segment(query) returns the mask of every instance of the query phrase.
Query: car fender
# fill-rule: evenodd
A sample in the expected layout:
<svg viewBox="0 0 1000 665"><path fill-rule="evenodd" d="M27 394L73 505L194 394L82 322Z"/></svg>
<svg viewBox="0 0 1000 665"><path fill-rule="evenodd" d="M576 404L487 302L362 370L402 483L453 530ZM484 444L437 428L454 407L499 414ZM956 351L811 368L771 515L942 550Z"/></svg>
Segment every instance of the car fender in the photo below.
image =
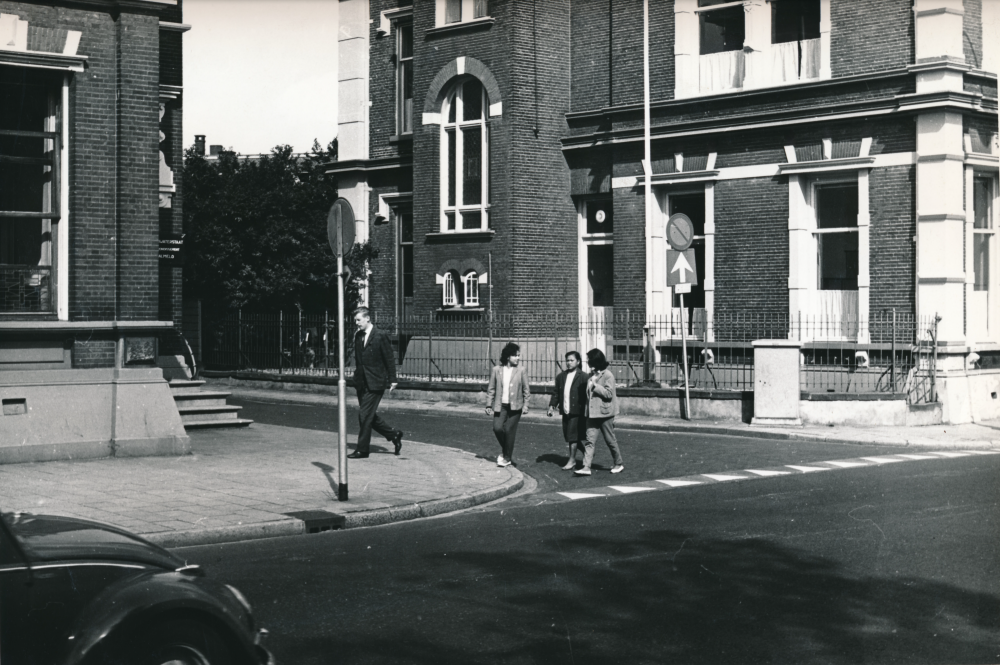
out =
<svg viewBox="0 0 1000 665"><path fill-rule="evenodd" d="M229 644L238 651L236 656L249 662L254 661L253 618L223 585L208 579L175 572L155 572L125 579L105 589L80 614L68 636L68 652L63 662L67 665L77 665L84 662L97 645L120 629L137 628L162 616L179 614L200 615L210 619L221 631Z"/></svg>

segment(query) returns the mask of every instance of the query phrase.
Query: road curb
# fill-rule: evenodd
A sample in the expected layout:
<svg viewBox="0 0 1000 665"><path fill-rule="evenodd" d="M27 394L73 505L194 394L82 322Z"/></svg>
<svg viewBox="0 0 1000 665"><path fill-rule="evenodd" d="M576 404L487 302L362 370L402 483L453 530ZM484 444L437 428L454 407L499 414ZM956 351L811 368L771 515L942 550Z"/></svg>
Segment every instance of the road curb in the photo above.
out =
<svg viewBox="0 0 1000 665"><path fill-rule="evenodd" d="M491 502L515 493L524 486L524 475L519 470L508 467L509 479L500 485L470 493L439 499L356 512L340 513L344 520L342 529L376 526L445 514ZM292 517L286 519L221 527L171 532L137 533L144 539L166 548L172 548L221 544L306 534L306 522Z"/></svg>

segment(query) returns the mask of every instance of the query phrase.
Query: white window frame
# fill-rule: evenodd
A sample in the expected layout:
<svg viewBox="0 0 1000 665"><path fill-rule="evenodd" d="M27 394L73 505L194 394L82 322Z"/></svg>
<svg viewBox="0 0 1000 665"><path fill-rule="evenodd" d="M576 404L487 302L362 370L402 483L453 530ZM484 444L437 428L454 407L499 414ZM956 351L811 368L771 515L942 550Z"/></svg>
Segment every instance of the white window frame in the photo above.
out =
<svg viewBox="0 0 1000 665"><path fill-rule="evenodd" d="M968 182L968 241L967 300L968 312L967 332L972 343L1000 343L1000 307L997 307L997 299L1000 294L1000 259L998 255L997 227L998 191L1000 184L997 171L985 171L969 168L970 176ZM989 237L989 251L988 280L985 291L975 289L975 242L977 237ZM989 184L987 219L988 227L983 229L975 228L975 216L974 181L980 178L986 179ZM973 312L973 308L985 307L985 312ZM976 301L986 300L985 306ZM979 314L983 314L982 318L973 318ZM985 323L985 332L980 326Z"/></svg>
<svg viewBox="0 0 1000 665"><path fill-rule="evenodd" d="M414 37L412 18L408 17L396 21L396 131L397 135L412 135L415 121L415 97L410 97L411 106L409 130L405 128L404 89L405 85L404 74L404 67L405 63L410 63L411 90L412 90ZM403 58L402 41L402 31L398 28L404 24L410 27L410 56Z"/></svg>
<svg viewBox="0 0 1000 665"><path fill-rule="evenodd" d="M58 170L59 191L53 191L51 182L46 187L47 199L51 212L58 214L43 221L49 223L50 239L42 250L42 255L46 256L51 270L51 282L54 293L50 295L50 309L36 314L40 316L55 316L57 320L68 321L69 315L69 131L71 71L82 71L82 65L70 67L49 64L45 57L49 54L36 54L43 64L38 66L44 69L66 69L59 86L53 86L54 107L51 115L46 118L44 131L59 133L59 151L55 157ZM51 150L54 146L54 139L45 139L46 147ZM21 66L18 62L0 61L5 66ZM1 316L23 316L25 312L12 312ZM51 210L52 203L58 204L58 210Z"/></svg>
<svg viewBox="0 0 1000 665"><path fill-rule="evenodd" d="M453 271L449 270L443 275L442 307L455 307L459 305Z"/></svg>
<svg viewBox="0 0 1000 665"><path fill-rule="evenodd" d="M800 79L772 82L768 76L751 77L749 71L753 65L746 63L747 73L741 86L702 92L700 72L702 57L712 57L720 54L701 55L700 35L701 31L700 18L702 14L742 4L746 12L744 50L751 49L747 58L763 63L770 62L772 43L772 13L771 0L749 0L706 7L698 7L698 0L675 0L674 7L675 31L674 47L675 69L675 98L686 98L730 93L749 88L772 87L793 85L812 80L823 80L832 78L830 52L831 0L820 0L820 58L818 79ZM735 58L740 51L729 51Z"/></svg>
<svg viewBox="0 0 1000 665"><path fill-rule="evenodd" d="M451 26L489 18L488 5L488 0L460 0L461 4L460 17L458 21L446 22L447 8L448 0L436 0L436 4L435 23L436 27ZM483 12L481 16L476 16L475 13L477 2L482 4L483 8Z"/></svg>
<svg viewBox="0 0 1000 665"><path fill-rule="evenodd" d="M479 307L479 274L474 270L469 270L462 278L464 289L463 307Z"/></svg>
<svg viewBox="0 0 1000 665"><path fill-rule="evenodd" d="M869 340L868 319L870 299L870 244L869 169L861 169L789 175L789 311L792 322L802 321L803 330L794 329L790 334L805 341L818 338L856 341L863 344ZM858 248L857 310L839 321L845 325L838 326L836 320L818 321L821 317L816 311L819 295L818 239L823 233L858 232ZM818 228L816 188L827 185L855 184L858 192L858 219L856 227Z"/></svg>
<svg viewBox="0 0 1000 665"><path fill-rule="evenodd" d="M479 120L462 121L464 106L464 85L470 78L462 78L454 83L442 106L440 133L440 233L479 232L489 230L489 197L490 187L489 178L490 166L489 161L488 100L485 87L481 81L482 109ZM481 181L480 204L463 205L462 200L464 187L464 129L478 127L481 132L481 157L480 161ZM454 173L450 172L448 162L448 130L455 132L456 153ZM480 213L480 225L468 228L464 223L464 213ZM455 205L449 205L448 194L449 184L453 178L455 187ZM454 122L449 122L449 112L454 103L456 112ZM455 229L448 229L449 214L455 218Z"/></svg>

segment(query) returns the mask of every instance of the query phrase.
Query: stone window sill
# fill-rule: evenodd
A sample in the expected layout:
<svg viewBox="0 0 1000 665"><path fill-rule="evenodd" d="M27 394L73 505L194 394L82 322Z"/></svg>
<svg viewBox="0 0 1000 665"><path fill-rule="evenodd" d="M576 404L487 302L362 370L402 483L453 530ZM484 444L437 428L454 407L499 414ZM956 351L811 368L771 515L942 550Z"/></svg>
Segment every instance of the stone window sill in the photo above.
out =
<svg viewBox="0 0 1000 665"><path fill-rule="evenodd" d="M488 29L495 23L495 19L491 17L484 17L468 21L449 24L429 29L425 33L427 37L433 37L442 36L481 29Z"/></svg>
<svg viewBox="0 0 1000 665"><path fill-rule="evenodd" d="M440 241L453 240L457 241L466 240L480 240L492 238L496 233L492 228L486 230L464 231L456 231L427 233L425 238L429 241Z"/></svg>

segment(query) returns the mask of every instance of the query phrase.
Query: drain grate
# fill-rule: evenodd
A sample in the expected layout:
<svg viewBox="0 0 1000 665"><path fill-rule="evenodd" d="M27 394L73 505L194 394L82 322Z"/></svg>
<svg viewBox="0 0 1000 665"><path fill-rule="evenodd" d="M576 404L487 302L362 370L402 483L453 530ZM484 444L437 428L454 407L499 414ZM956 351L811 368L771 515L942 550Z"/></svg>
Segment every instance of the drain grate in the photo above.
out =
<svg viewBox="0 0 1000 665"><path fill-rule="evenodd" d="M283 514L304 521L306 533L311 534L340 529L344 527L345 519L343 515L322 510L308 510L306 511L296 511Z"/></svg>

